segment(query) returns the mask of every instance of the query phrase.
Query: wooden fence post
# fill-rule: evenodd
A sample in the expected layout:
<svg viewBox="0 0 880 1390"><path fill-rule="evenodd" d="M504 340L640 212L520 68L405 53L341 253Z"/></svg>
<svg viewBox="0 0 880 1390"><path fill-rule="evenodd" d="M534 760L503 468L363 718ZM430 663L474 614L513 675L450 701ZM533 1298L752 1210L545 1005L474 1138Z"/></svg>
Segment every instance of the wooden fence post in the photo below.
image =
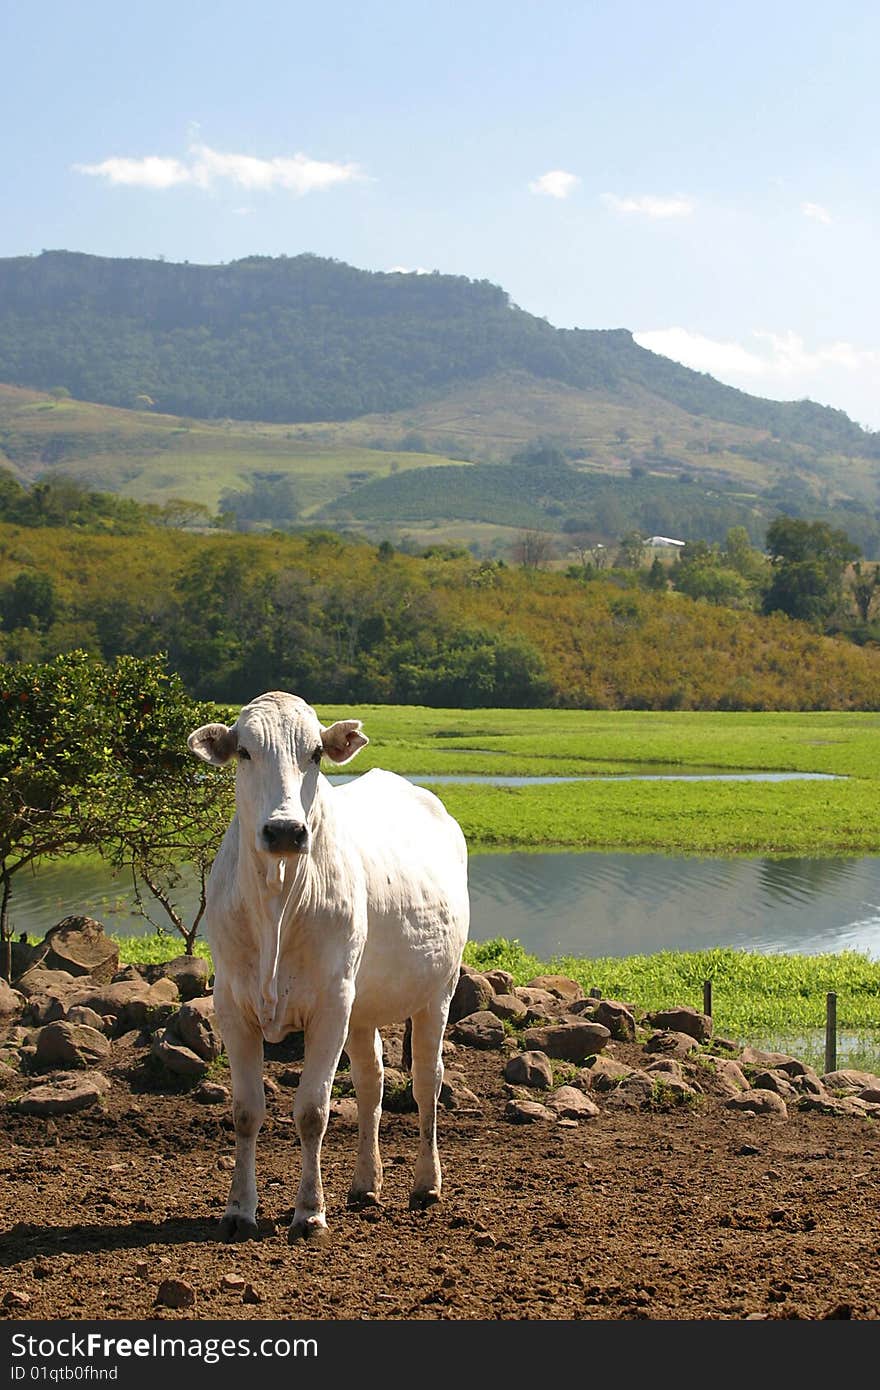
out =
<svg viewBox="0 0 880 1390"><path fill-rule="evenodd" d="M825 1073L836 1071L837 1067L837 997L835 992L828 992L826 996L825 1058Z"/></svg>
<svg viewBox="0 0 880 1390"><path fill-rule="evenodd" d="M703 1013L711 1018L712 1014L712 980L704 980L703 985Z"/></svg>

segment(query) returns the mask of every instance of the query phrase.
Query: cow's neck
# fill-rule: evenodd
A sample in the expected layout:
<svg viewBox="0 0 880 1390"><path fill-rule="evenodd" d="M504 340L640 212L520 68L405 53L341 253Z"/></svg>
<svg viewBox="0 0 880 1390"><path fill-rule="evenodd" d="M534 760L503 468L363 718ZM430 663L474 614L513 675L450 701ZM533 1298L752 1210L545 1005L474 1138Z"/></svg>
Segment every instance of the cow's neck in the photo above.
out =
<svg viewBox="0 0 880 1390"><path fill-rule="evenodd" d="M278 1001L278 971L283 939L308 912L316 892L320 893L329 880L333 868L332 829L334 818L328 799L329 785L320 777L308 819L311 846L307 854L290 856L284 860L283 874L274 874L268 879L265 855L257 855L239 836L239 881L248 917L256 931L259 960L260 1008L264 1027L275 1021Z"/></svg>

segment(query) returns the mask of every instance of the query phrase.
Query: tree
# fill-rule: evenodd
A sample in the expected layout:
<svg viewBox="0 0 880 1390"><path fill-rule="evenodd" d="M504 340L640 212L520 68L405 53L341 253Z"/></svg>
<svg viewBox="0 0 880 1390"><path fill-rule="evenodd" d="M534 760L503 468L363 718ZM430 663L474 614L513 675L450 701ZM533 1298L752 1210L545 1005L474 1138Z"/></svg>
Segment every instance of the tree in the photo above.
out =
<svg viewBox="0 0 880 1390"><path fill-rule="evenodd" d="M169 923L183 937L186 951L191 954L205 908L208 873L234 809L234 780L228 775L207 776L187 748L187 736L195 728L216 718L215 706L192 700L177 675L166 671L163 657L140 660L121 656L112 668L110 694L116 716L116 795L112 818L101 827L101 842L107 858L118 869L126 868L132 876L137 910L160 932ZM177 889L193 874L199 885L198 907L189 920L177 902ZM152 905L160 906L166 920L155 921L151 914Z"/></svg>
<svg viewBox="0 0 880 1390"><path fill-rule="evenodd" d="M526 569L544 569L554 554L554 543L549 533L537 530L525 530L520 533L512 548L512 557L515 563Z"/></svg>
<svg viewBox="0 0 880 1390"><path fill-rule="evenodd" d="M773 571L772 579L763 601L764 613L782 612L791 617L824 627L843 603L843 580L847 565L858 557L860 550L841 529L834 529L826 522L808 522L787 516L777 517L767 530L766 543Z"/></svg>
<svg viewBox="0 0 880 1390"><path fill-rule="evenodd" d="M631 529L623 535L620 539L616 563L624 567L636 569L642 564L645 552L645 542L640 532Z"/></svg>
<svg viewBox="0 0 880 1390"><path fill-rule="evenodd" d="M10 978L12 930L9 909L15 875L40 859L58 857L101 842L114 770L103 667L76 651L42 666L30 663L0 666L0 931L4 973Z"/></svg>
<svg viewBox="0 0 880 1390"><path fill-rule="evenodd" d="M6 975L10 975L12 929L9 908L16 873L39 860L69 855L87 848L132 871L139 904L146 917L143 889L157 901L191 949L203 909L205 876L231 812L231 779L199 777L197 764L186 748L187 733L212 717L213 708L190 699L177 676L167 674L162 656L141 660L124 655L109 667L79 650L44 664L0 665L0 938L4 946ZM186 923L174 902L174 891L189 866L202 878L202 904L193 922Z"/></svg>
<svg viewBox="0 0 880 1390"><path fill-rule="evenodd" d="M868 623L874 600L880 587L880 568L876 567L869 572L863 570L861 561L855 561L852 567L852 574L849 581L849 589L862 623Z"/></svg>
<svg viewBox="0 0 880 1390"><path fill-rule="evenodd" d="M655 557L645 579L645 583L648 588L657 592L665 592L668 587L668 577L667 568L658 556Z"/></svg>

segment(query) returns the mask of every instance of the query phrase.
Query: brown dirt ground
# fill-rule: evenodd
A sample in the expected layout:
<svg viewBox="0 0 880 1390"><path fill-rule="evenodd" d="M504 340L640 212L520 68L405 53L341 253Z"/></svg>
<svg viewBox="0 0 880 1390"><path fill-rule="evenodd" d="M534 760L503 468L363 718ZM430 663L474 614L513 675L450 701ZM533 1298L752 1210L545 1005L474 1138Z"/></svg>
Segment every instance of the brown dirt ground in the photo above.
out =
<svg viewBox="0 0 880 1390"><path fill-rule="evenodd" d="M8 1289L29 1294L27 1307L2 1307L2 1316L25 1319L578 1320L877 1319L880 1315L880 1124L791 1109L787 1120L735 1115L710 1095L693 1107L634 1112L600 1104L602 1116L569 1129L545 1122L517 1126L506 1120L501 1054L459 1050L456 1059L485 1107L482 1119L441 1111L440 1142L445 1181L443 1204L421 1214L406 1205L418 1135L414 1115L385 1114L381 1126L386 1176L382 1210L354 1214L344 1204L354 1159L355 1128L342 1119L331 1119L323 1152L331 1239L325 1246L289 1245L286 1238L298 1173L298 1153L290 1115L293 1092L284 1086L269 1097L269 1113L257 1147L262 1239L237 1246L218 1243L215 1232L226 1198L233 1141L229 1105L198 1105L188 1093L151 1090L141 1066L104 1068L114 1083L104 1106L52 1122L7 1112L0 1126L0 1305ZM158 1284L166 1277L183 1277L196 1289L195 1307L177 1311L155 1305ZM229 1272L253 1284L257 1304L220 1284ZM638 1048L614 1042L607 1050L621 1061L644 1060ZM266 1075L278 1077L289 1063L277 1058L266 1063Z"/></svg>

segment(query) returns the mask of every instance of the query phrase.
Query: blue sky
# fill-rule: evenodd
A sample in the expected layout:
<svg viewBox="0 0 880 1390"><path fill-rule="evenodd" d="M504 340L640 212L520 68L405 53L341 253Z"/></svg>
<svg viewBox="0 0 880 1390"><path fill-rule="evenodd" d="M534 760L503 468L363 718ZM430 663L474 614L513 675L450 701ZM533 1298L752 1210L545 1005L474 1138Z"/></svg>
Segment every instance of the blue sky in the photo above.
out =
<svg viewBox="0 0 880 1390"><path fill-rule="evenodd" d="M443 0L312 4L90 0L6 0L0 20L4 78L0 101L3 170L0 256L27 254L48 248L215 263L248 255L314 252L370 269L438 270L501 283L517 304L559 326L631 328L642 343L759 395L835 404L870 429L880 429L880 329L876 268L880 210L880 7L875 0L688 2L677 0L585 0L581 4Z"/></svg>

